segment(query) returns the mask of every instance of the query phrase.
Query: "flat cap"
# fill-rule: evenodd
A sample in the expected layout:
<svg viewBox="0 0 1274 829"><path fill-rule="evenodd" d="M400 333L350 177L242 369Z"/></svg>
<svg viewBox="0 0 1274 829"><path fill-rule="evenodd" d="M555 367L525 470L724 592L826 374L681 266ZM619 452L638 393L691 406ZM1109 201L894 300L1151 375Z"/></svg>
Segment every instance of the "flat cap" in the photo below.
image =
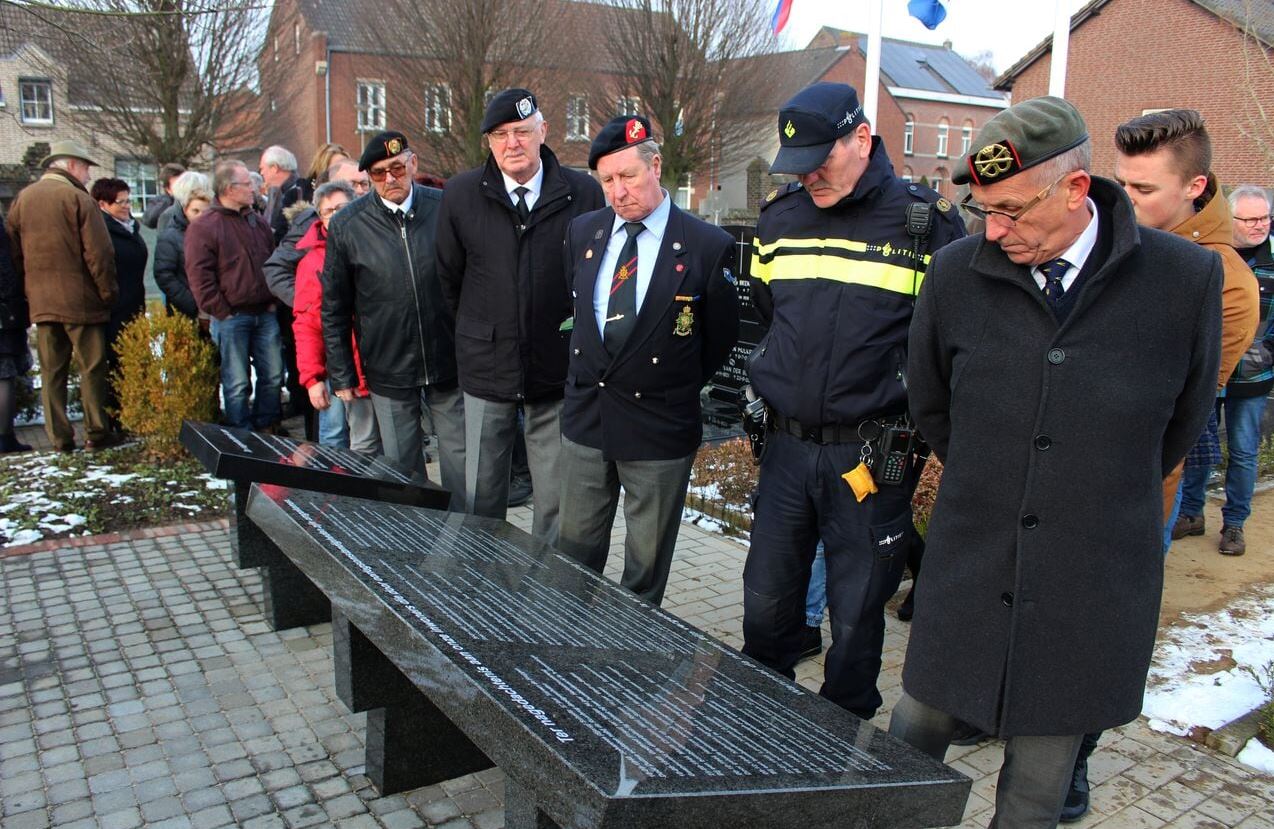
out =
<svg viewBox="0 0 1274 829"><path fill-rule="evenodd" d="M523 120L534 114L539 108L534 94L525 88L509 88L493 96L486 108L480 131L484 134L489 132L501 124Z"/></svg>
<svg viewBox="0 0 1274 829"><path fill-rule="evenodd" d="M401 132L389 130L379 133L368 141L359 160L358 171L367 171L374 163L396 156L409 149L407 138Z"/></svg>
<svg viewBox="0 0 1274 829"><path fill-rule="evenodd" d="M73 158L81 160L92 166L101 166L90 154L89 150L81 144L73 140L61 140L51 143L49 154L41 160L40 167L47 167L50 162L58 158Z"/></svg>
<svg viewBox="0 0 1274 829"><path fill-rule="evenodd" d="M1066 100L1057 97L1045 96L1028 100L1001 111L982 127L968 154L953 174L952 181L956 184L972 183L982 185L1001 181L1077 147L1089 138L1085 122L1076 108Z"/></svg>
<svg viewBox="0 0 1274 829"><path fill-rule="evenodd" d="M613 119L602 128L591 143L588 161L589 168L596 171L598 160L602 157L638 144L654 141L654 135L649 121L642 115L622 115Z"/></svg>
<svg viewBox="0 0 1274 829"><path fill-rule="evenodd" d="M852 132L865 118L856 91L846 84L820 82L807 87L796 94L780 109L778 123L780 147L769 172L800 175L812 172L823 164L837 139Z"/></svg>

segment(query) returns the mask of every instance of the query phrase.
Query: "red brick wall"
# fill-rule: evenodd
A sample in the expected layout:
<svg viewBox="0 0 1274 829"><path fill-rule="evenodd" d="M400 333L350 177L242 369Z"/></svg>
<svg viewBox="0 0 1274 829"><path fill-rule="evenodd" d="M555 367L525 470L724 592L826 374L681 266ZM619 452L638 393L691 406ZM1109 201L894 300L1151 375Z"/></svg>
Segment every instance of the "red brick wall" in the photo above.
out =
<svg viewBox="0 0 1274 829"><path fill-rule="evenodd" d="M280 3L276 7L271 22L271 29L258 63L262 81L261 105L263 109L260 147L281 144L297 156L299 174L304 175L317 148L325 141L324 120L324 79L316 73L316 63L325 59L326 39L321 33L314 33L306 26L303 18L293 12L292 3ZM300 24L299 53L296 47L295 24ZM278 43L277 61L275 50L275 35Z"/></svg>
<svg viewBox="0 0 1274 829"><path fill-rule="evenodd" d="M951 183L951 176L962 158L962 129L967 122L972 126L972 138L976 139L978 132L983 124L1001 110L996 108L900 98L898 104L906 114L913 116L915 122L913 153L905 156L899 151L901 174L910 174L917 182L923 177L931 183L936 175L943 179L939 192L950 199L954 197L956 189ZM946 157L937 156L939 130L944 118L949 126Z"/></svg>
<svg viewBox="0 0 1274 829"><path fill-rule="evenodd" d="M1113 137L1117 125L1150 109L1185 107L1199 110L1205 116L1213 143L1214 171L1224 185L1253 183L1268 187L1274 184L1271 161L1254 138L1254 94L1264 105L1274 100L1274 71L1260 52L1235 27L1188 0L1112 0L1071 33L1065 94L1080 110L1087 121L1094 148L1094 173L1111 176L1115 157ZM1012 91L1015 103L1047 94L1051 54L1047 53L1019 74ZM1271 124L1262 128L1265 136L1274 137L1274 117ZM1151 49L1143 34L1153 30ZM1249 81L1245 63L1250 61L1253 69Z"/></svg>

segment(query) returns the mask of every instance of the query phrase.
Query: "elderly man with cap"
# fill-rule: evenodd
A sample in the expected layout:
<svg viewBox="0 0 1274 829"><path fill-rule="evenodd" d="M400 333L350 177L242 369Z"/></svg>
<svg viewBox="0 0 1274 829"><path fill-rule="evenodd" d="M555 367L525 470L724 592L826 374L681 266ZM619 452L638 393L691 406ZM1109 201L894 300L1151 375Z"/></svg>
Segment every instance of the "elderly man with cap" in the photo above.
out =
<svg viewBox="0 0 1274 829"><path fill-rule="evenodd" d="M885 603L897 589L913 537L910 502L918 477L917 442L906 420L905 341L913 306L931 251L965 234L952 205L933 191L898 179L881 140L874 136L851 86L820 82L799 92L778 113L780 148L770 171L798 176L799 180L767 195L758 223L751 272L754 299L762 313L772 316L770 330L749 360L752 390L768 407L766 445L762 456L751 543L744 575L744 653L791 678L805 644L805 599L818 539L824 541L832 637L821 694L862 718L870 719L883 701L876 687L881 661Z"/></svg>
<svg viewBox="0 0 1274 829"><path fill-rule="evenodd" d="M727 233L680 210L660 184L662 159L648 119L635 115L614 118L597 134L590 147L589 166L597 172L610 206L578 217L569 226L565 255L574 303L574 317L563 324L572 331L562 419L560 549L600 573L605 566L621 485L624 491L625 528L623 586L656 605L662 601L674 550L692 463L702 437L699 395L704 384L723 364L738 335L738 300L732 271L733 241Z"/></svg>
<svg viewBox="0 0 1274 829"><path fill-rule="evenodd" d="M1131 202L1115 182L1090 175L1091 142L1081 115L1065 100L1045 96L1013 106L987 122L954 179L972 189L962 207L986 221L985 232L939 251L920 294L911 330L908 369L912 417L946 467L927 536L925 578L920 581L903 678L904 693L893 713L890 732L941 760L958 719L1006 739L992 827L1051 827L1057 824L1083 734L1124 724L1138 717L1158 621L1163 576L1161 483L1198 437L1212 405L1220 356L1222 265L1217 254L1165 232L1138 226Z"/></svg>
<svg viewBox="0 0 1274 829"><path fill-rule="evenodd" d="M98 166L83 146L73 141L58 141L41 164L46 170L39 180L21 191L7 215L12 254L20 283L24 283L31 319L36 325L46 432L53 447L61 452L75 449L74 433L67 416L67 376L73 354L78 363L87 448L92 449L116 443L105 409L108 393L106 329L118 291L113 246L101 211L86 189L92 166Z"/></svg>
<svg viewBox="0 0 1274 829"><path fill-rule="evenodd" d="M563 241L572 218L604 206L601 189L591 176L563 167L545 141L549 129L531 91L514 87L492 97L481 126L491 149L485 164L449 179L438 214L437 265L445 299L456 320L456 355L466 417L466 496L471 513L504 519L508 505L511 459L521 407L525 418L526 449L534 491L534 536L556 543L559 490L560 419L570 334L562 325L572 315L572 303L563 274Z"/></svg>
<svg viewBox="0 0 1274 829"><path fill-rule="evenodd" d="M402 132L385 131L368 140L358 166L369 173L375 193L356 200L331 219L322 277L322 322L329 380L335 395L345 403L352 403L358 382L350 332L355 335L385 454L421 477L426 477L422 415L427 406L438 434L441 484L452 493L452 508L464 509L464 424L463 399L457 385L453 318L445 302L435 266L436 224L441 191L413 183L418 161Z"/></svg>

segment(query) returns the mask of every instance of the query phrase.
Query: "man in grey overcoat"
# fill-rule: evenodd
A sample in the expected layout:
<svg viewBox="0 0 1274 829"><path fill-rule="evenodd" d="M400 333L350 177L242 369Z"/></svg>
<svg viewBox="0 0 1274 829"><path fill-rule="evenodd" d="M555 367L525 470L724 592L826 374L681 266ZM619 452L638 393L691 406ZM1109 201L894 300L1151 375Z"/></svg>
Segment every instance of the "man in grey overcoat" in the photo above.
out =
<svg viewBox="0 0 1274 829"><path fill-rule="evenodd" d="M1091 144L1081 115L1065 100L1045 96L1013 106L986 123L953 181L971 184L965 211L986 220L985 234L957 241L934 254L911 325L908 363L910 408L916 424L946 467L927 536L925 579L919 583L900 700L891 720L890 732L941 760L959 719L1007 740L991 827L1056 827L1082 734L1125 724L1138 716L1155 637L1163 578L1161 482L1196 440L1212 407L1220 349L1222 265L1216 254L1163 232L1137 226L1130 200L1114 182L1090 175Z"/></svg>

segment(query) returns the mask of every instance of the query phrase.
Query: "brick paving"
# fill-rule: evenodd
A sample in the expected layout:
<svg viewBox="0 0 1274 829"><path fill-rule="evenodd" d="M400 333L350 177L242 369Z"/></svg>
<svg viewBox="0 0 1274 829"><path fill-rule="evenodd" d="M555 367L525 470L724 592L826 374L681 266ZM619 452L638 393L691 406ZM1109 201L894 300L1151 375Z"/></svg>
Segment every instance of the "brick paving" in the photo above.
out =
<svg viewBox="0 0 1274 829"><path fill-rule="evenodd" d="M225 523L213 523L166 535L66 546L0 559L0 823L5 829L175 827L349 827L492 829L503 825L503 774L495 769L394 796L377 798L362 770L365 715L348 713L334 694L330 625L273 633L260 616L258 572L233 568ZM1106 736L1091 763L1094 811L1076 826L1115 829L1139 827L1274 829L1274 778L1259 776L1234 761L1188 741L1155 733L1141 720ZM682 529L666 601L667 609L736 647L741 646L742 547L686 524ZM1002 749L990 740L980 746L953 749L947 760L975 781L963 827L985 827L989 821ZM881 682L886 708L873 721L882 728L897 697L908 628L890 614ZM816 689L823 665L818 659L801 664L797 679ZM617 528L608 575L618 577L622 525ZM513 523L529 527L529 509L512 512Z"/></svg>

